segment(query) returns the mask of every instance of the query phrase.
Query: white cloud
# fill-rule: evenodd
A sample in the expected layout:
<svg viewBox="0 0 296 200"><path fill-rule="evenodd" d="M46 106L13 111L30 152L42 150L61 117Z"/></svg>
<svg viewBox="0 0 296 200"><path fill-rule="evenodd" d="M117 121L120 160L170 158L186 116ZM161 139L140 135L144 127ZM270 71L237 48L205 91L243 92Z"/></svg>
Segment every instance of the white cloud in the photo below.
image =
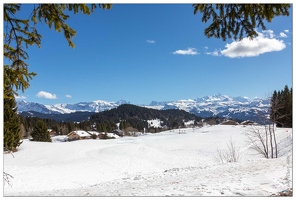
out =
<svg viewBox="0 0 296 200"><path fill-rule="evenodd" d="M265 35L257 31L258 35L258 36L252 40L245 38L240 41L234 41L230 44L226 44L226 49L222 50L221 54L227 57L233 58L240 57L252 57L269 52L278 51L280 51L287 47L286 46L283 40L279 40L274 38L273 31L264 31L268 33L269 38Z"/></svg>
<svg viewBox="0 0 296 200"><path fill-rule="evenodd" d="M284 30L284 32L289 33L289 30Z"/></svg>
<svg viewBox="0 0 296 200"><path fill-rule="evenodd" d="M37 93L39 94L35 95L40 98L52 99L56 99L58 97L54 94L53 94L43 91L41 91Z"/></svg>
<svg viewBox="0 0 296 200"><path fill-rule="evenodd" d="M15 96L15 99L26 99L28 97L22 96Z"/></svg>
<svg viewBox="0 0 296 200"><path fill-rule="evenodd" d="M288 37L285 33L281 32L280 35L280 37Z"/></svg>
<svg viewBox="0 0 296 200"><path fill-rule="evenodd" d="M146 40L147 43L152 44L156 43L156 41L152 40Z"/></svg>
<svg viewBox="0 0 296 200"><path fill-rule="evenodd" d="M206 46L203 48L207 50L209 48Z"/></svg>
<svg viewBox="0 0 296 200"><path fill-rule="evenodd" d="M221 50L220 52L216 49L212 52L206 52L207 55L217 56L221 56L221 52L220 54Z"/></svg>
<svg viewBox="0 0 296 200"><path fill-rule="evenodd" d="M271 30L263 30L262 32L264 36L269 36L269 38L274 38L275 36L273 31ZM258 32L257 31L257 33L258 33Z"/></svg>
<svg viewBox="0 0 296 200"><path fill-rule="evenodd" d="M173 53L173 54L184 55L195 55L199 54L196 50L195 48L189 48L186 50L177 50L174 52Z"/></svg>
<svg viewBox="0 0 296 200"><path fill-rule="evenodd" d="M72 96L67 94L68 95L64 95L68 98L72 98Z"/></svg>

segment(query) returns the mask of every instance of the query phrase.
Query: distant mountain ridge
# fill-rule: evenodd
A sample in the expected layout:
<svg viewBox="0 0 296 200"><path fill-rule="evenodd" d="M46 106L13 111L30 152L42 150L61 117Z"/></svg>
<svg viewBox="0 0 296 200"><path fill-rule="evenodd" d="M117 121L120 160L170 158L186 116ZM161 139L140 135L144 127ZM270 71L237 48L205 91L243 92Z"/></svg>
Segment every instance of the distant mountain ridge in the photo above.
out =
<svg viewBox="0 0 296 200"><path fill-rule="evenodd" d="M37 103L31 102L27 102L23 100L21 101L17 101L18 113L24 112L35 111L44 114L67 114L77 112L100 112L114 108L115 108L122 104L128 104L130 103L124 100L121 100L117 102L110 102L99 100L94 101L90 102L81 102L74 104L63 104L45 105Z"/></svg>
<svg viewBox="0 0 296 200"><path fill-rule="evenodd" d="M161 101L159 105L155 100L152 107L151 105L148 107L152 108L154 107L158 109L181 109L194 114L198 116L204 117L217 116L225 118L236 118L242 120L251 120L258 121L259 116L263 116L269 114L270 104L270 98L263 99L257 98L250 101L246 98L240 97L232 97L225 95L218 94L211 96L206 96L202 98L191 99L185 100L180 100L172 102L165 103Z"/></svg>
<svg viewBox="0 0 296 200"><path fill-rule="evenodd" d="M235 118L243 120L257 120L254 118L258 118L258 115L265 115L269 112L270 104L270 98L263 99L257 98L249 101L247 98L241 97L231 97L226 95L216 94L218 95L207 96L200 98L183 100L173 101L153 101L148 105L141 106L160 110L175 109L185 110L198 116L204 117L217 116L227 118ZM89 102L82 102L74 104L65 104L45 105L32 102L20 101L17 102L18 110L19 113L33 111L38 112L44 114L67 114L77 112L94 112L96 113L115 108L123 104L131 104L125 100L121 100L117 102L110 102L99 100Z"/></svg>

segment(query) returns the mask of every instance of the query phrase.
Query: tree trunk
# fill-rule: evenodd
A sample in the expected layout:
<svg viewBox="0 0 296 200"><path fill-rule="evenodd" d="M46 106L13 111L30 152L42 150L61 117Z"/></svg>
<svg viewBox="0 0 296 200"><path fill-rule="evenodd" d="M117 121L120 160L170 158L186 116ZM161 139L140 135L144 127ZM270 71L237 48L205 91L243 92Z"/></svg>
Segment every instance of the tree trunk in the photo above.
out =
<svg viewBox="0 0 296 200"><path fill-rule="evenodd" d="M273 124L272 132L273 134L274 139L275 149L276 158L278 158L278 154L277 145L275 133L275 125Z"/></svg>
<svg viewBox="0 0 296 200"><path fill-rule="evenodd" d="M271 153L271 158L274 158L273 152L274 154L273 145L272 134L270 129L270 125L269 124L269 129L270 139ZM266 126L266 128L267 128L267 127Z"/></svg>
<svg viewBox="0 0 296 200"><path fill-rule="evenodd" d="M266 143L266 158L269 158L269 154L268 147L269 146L268 143L268 133L266 127L265 128L265 133L266 139L265 137Z"/></svg>

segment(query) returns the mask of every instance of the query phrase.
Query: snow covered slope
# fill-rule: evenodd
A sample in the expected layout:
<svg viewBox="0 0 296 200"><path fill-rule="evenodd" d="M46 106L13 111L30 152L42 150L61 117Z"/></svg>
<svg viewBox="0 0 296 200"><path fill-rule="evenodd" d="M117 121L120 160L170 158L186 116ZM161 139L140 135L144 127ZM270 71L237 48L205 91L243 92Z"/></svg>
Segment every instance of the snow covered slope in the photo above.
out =
<svg viewBox="0 0 296 200"><path fill-rule="evenodd" d="M46 114L56 113L55 110L52 110L46 106L42 104L31 102L27 102L23 100L21 101L17 101L18 112L29 111L34 111Z"/></svg>
<svg viewBox="0 0 296 200"><path fill-rule="evenodd" d="M248 130L248 126L217 125L204 127L200 129L182 129L179 135L179 130L163 132L156 134L147 134L137 137L126 137L109 140L86 140L70 142L58 142L52 143L34 142L25 140L13 157L9 154L4 154L4 172L8 173L14 177L10 182L11 186L4 184L4 196L269 196L293 186L291 182L292 172L292 129L277 129L277 139L281 153L279 159L266 159L254 154L249 148L244 133ZM235 142L235 146L239 148L241 159L235 163L217 164L213 158L218 150L227 149L227 143L231 139Z"/></svg>

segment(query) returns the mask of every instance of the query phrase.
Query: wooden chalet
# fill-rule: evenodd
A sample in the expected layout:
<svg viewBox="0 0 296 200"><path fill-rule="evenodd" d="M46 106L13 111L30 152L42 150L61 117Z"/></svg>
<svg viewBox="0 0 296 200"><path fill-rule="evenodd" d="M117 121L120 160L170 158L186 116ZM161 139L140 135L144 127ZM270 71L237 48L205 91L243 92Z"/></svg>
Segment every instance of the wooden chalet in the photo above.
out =
<svg viewBox="0 0 296 200"><path fill-rule="evenodd" d="M88 132L81 130L76 130L78 131L73 131L71 132L67 135L69 139L69 141L74 140L90 139L91 138L91 134L88 133Z"/></svg>

